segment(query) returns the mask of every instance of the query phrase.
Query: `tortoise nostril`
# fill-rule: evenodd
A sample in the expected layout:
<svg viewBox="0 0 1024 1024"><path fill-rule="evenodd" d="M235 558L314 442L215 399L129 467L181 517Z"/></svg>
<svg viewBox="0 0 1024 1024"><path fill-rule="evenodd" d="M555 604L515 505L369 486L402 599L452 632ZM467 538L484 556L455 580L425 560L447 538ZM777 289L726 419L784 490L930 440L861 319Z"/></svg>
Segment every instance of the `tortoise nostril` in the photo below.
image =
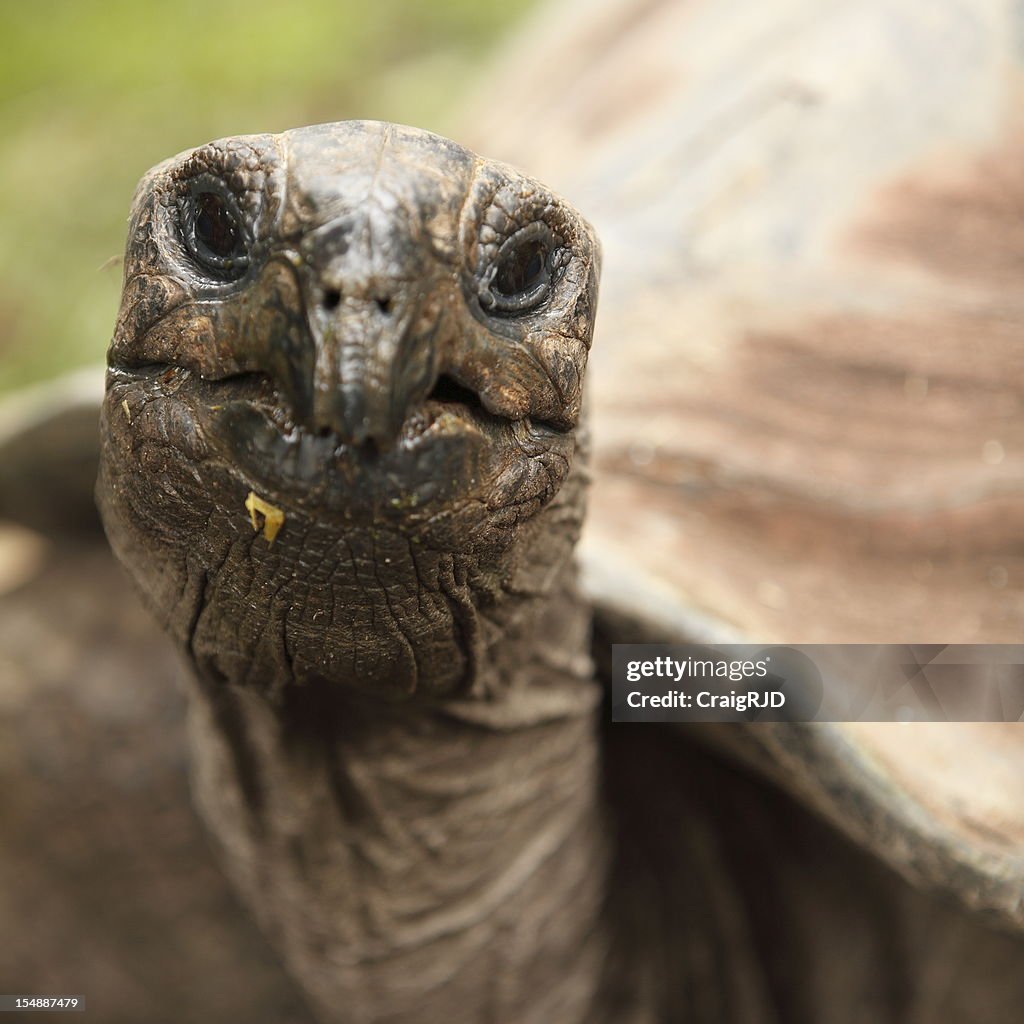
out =
<svg viewBox="0 0 1024 1024"><path fill-rule="evenodd" d="M342 294L340 290L336 289L328 289L323 292L321 303L323 308L329 311L333 311L340 306L342 299ZM383 315L389 315L392 310L392 300L390 296L384 296L382 297L376 297L374 300L378 308Z"/></svg>

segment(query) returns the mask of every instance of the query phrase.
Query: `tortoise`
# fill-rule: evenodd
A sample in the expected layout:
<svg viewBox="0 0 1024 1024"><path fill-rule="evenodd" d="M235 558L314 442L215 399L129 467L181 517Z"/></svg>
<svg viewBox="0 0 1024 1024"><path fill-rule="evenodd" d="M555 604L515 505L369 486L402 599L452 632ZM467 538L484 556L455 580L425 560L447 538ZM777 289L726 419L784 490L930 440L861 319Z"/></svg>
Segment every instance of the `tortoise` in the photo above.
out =
<svg viewBox="0 0 1024 1024"><path fill-rule="evenodd" d="M537 93L517 96L524 118L497 116L493 152L546 172L565 195L593 200L599 232L539 181L427 132L369 121L222 140L158 165L136 193L102 418L99 502L113 549L186 663L195 797L229 876L322 1020L697 1021L1017 1020L1023 985L1020 735L1001 725L673 727L607 724L595 662L615 639L1003 642L1019 638L1020 496L1005 455L1020 437L1011 240L979 262L964 251L986 226L997 243L1020 193L977 194L1006 161L947 152L995 147L996 125L972 123L950 97L984 94L978 62L957 64L927 92L894 86L890 107L900 146L844 162L868 129L848 116L859 94L828 54L879 13L816 18L806 66L773 55L724 105L652 63L646 117L578 137L565 125L594 124L576 99L530 120L565 71L542 46L511 59ZM13 429L4 451L6 512L64 539L43 594L67 602L78 578L105 587L92 647L116 621L138 676L165 670L165 654L88 536L68 539L83 493L65 465L92 436L88 398ZM626 4L552 29L554 51L617 60L654 39L677 39L694 12L654 6L631 28ZM587 494L589 440L582 385L595 324L588 400L597 437L581 588L572 557ZM963 11L950 2L900 24L927 54ZM695 56L726 33L738 48L768 29L752 17L745 35L708 12L687 44ZM263 978L263 951L239 924L220 941L254 944L225 967ZM164 718L149 706L131 724L169 762ZM11 644L37 649L39 634L22 638L34 594L15 590ZM206 929L227 914L209 875L195 916ZM840 179L849 198L810 220L802 209ZM596 72L586 101L605 108L617 78ZM955 201L963 212L939 246L933 221ZM149 787L128 803L139 824L153 816ZM972 45L1002 46L994 3L992 23ZM944 180L924 159L945 142ZM721 141L749 118L754 140ZM956 427L960 454L934 450ZM282 983L278 1015L299 1014ZM186 936L193 921L159 918ZM892 60L883 34L873 59Z"/></svg>

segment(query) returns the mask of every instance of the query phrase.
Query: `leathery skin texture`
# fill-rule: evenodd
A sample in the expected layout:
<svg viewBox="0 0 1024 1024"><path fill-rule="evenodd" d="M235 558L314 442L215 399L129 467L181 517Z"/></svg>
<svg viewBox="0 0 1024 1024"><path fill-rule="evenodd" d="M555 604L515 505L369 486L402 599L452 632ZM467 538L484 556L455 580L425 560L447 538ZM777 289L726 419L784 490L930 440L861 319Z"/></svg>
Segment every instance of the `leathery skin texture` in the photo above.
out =
<svg viewBox="0 0 1024 1024"><path fill-rule="evenodd" d="M533 180L423 131L375 123L353 122L215 142L154 167L135 193L127 244L123 301L110 350L97 498L112 547L192 668L192 727L197 803L239 888L325 1020L590 1020L610 939L602 920L608 853L597 790L597 689L587 651L590 616L575 589L571 557L583 515L586 469L581 393L596 301L599 247L578 213Z"/></svg>

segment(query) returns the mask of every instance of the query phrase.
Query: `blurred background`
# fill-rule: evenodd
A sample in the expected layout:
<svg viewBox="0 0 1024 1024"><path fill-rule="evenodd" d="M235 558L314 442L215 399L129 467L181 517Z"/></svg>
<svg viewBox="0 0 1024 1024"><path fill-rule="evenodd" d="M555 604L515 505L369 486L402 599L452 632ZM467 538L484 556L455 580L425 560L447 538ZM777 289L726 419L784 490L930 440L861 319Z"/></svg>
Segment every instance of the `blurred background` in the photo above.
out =
<svg viewBox="0 0 1024 1024"><path fill-rule="evenodd" d="M127 211L135 183L148 167L176 152L228 134L277 131L307 123L354 118L379 118L444 131L450 112L463 105L482 64L533 4L495 0L380 0L371 4L347 0L310 0L298 6L262 0L181 0L172 4L139 4L130 0L39 0L0 5L0 393L103 358L120 291L120 268L109 260L122 252Z"/></svg>

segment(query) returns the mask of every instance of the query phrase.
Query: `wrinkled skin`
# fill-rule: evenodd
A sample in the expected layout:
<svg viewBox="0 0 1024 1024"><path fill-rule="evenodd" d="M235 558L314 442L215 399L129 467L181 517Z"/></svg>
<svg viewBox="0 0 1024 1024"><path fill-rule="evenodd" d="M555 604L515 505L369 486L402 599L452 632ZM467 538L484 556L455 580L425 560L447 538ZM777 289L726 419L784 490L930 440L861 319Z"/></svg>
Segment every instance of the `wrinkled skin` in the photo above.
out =
<svg viewBox="0 0 1024 1024"><path fill-rule="evenodd" d="M597 256L593 235L578 215L534 182L424 132L373 123L351 123L213 143L158 166L142 181L134 204L126 256L124 298L110 352L100 501L111 541L170 632L207 673L266 691L338 679L378 694L465 694L487 685L479 663L485 651L547 591L567 563L582 511L577 464L581 392L596 296ZM549 284L539 303L519 311L496 308L494 276L523 238L541 240ZM234 267L207 266L189 250L197 204L212 193L230 213L244 254ZM285 526L272 544L252 529L244 501L251 490L284 512Z"/></svg>
<svg viewBox="0 0 1024 1024"><path fill-rule="evenodd" d="M537 183L425 132L374 123L347 123L214 143L157 166L139 185L129 226L123 302L109 356L98 500L109 540L151 608L192 666L193 783L201 811L222 849L227 869L325 1020L384 1021L459 1019L591 1020L610 940L603 909L609 850L597 793L597 689L587 653L589 611L576 593L570 559L583 515L584 477L581 394L596 298L598 251L592 232L579 215ZM251 492L284 515L276 537L254 528L246 502Z"/></svg>

